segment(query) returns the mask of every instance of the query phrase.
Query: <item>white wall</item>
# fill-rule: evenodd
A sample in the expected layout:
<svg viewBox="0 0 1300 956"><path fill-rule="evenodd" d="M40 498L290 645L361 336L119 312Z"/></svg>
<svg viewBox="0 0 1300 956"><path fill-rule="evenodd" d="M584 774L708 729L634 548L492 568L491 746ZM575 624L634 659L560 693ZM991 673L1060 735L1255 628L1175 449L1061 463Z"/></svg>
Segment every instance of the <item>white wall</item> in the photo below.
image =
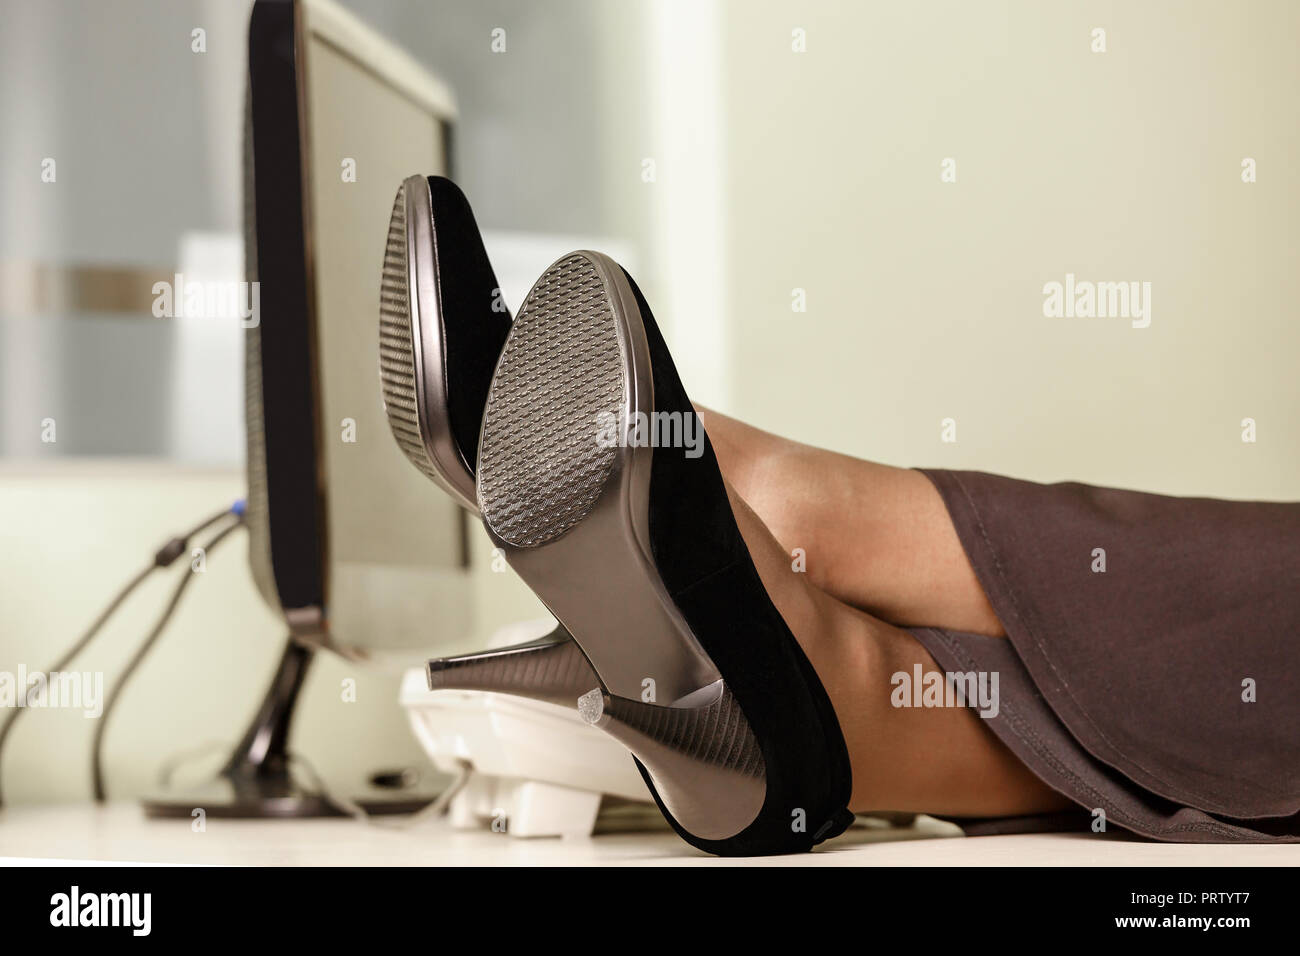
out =
<svg viewBox="0 0 1300 956"><path fill-rule="evenodd" d="M1300 81L1300 8L1293 3L1059 2L792 3L766 0L726 5L727 292L735 414L773 430L845 452L897 464L976 468L1042 480L1074 479L1176 493L1294 499L1300 496L1300 324L1296 323L1299 129L1293 120ZM1122 319L1044 318L1042 285L1071 272L1081 279L1151 281L1153 310L1150 328L1136 329ZM1258 160L1258 182L1241 182L1242 157ZM1241 442L1241 419L1257 420L1258 442ZM957 421L957 443L940 442L940 421ZM807 313L791 312L791 289L806 289ZM939 181L944 157L957 160L957 182ZM806 29L807 53L791 52L791 30ZM1107 52L1090 52L1094 27L1106 29Z"/></svg>

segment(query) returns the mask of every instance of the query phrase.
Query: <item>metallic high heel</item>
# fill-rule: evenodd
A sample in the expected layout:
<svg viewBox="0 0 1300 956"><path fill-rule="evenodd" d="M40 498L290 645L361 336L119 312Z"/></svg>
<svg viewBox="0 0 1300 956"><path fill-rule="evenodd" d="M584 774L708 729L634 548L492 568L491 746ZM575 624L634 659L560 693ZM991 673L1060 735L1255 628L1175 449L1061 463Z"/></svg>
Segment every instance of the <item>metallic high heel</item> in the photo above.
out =
<svg viewBox="0 0 1300 956"><path fill-rule="evenodd" d="M620 266L599 253L579 252L560 259L535 284L510 331L489 390L479 444L477 492L484 525L511 565L571 633L599 678L578 701L580 716L627 745L663 814L685 840L712 853L749 855L804 851L848 827L851 771L838 720L818 677L767 594L736 524L718 465L643 297Z"/></svg>
<svg viewBox="0 0 1300 956"><path fill-rule="evenodd" d="M465 655L430 660L427 668L429 690L447 689L472 690L507 694L554 704L573 709L582 694L598 682L594 671L579 647L562 627L536 640L508 647Z"/></svg>
<svg viewBox="0 0 1300 956"><path fill-rule="evenodd" d="M380 371L384 406L395 441L415 466L471 513L478 515L474 475L482 413L493 372L512 322L467 199L452 181L443 177L414 175L403 181L394 200L383 263L380 299ZM491 691L574 706L577 696L595 684L594 672L561 624L546 638L509 648L429 662L430 689L455 688Z"/></svg>
<svg viewBox="0 0 1300 956"><path fill-rule="evenodd" d="M584 720L612 736L630 750L653 781L652 789L666 814L700 840L724 840L736 834L738 821L753 822L762 808L766 793L764 756L735 698L722 686L716 699L698 707L657 706L612 696L595 687L578 699L578 712Z"/></svg>

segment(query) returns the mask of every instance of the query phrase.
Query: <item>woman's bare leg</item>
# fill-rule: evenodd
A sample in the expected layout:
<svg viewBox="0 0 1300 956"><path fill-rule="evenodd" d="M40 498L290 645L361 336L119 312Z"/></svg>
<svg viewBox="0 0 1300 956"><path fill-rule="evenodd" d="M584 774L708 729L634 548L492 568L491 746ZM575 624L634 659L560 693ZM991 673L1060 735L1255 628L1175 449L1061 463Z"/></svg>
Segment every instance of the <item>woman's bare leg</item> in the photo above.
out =
<svg viewBox="0 0 1300 956"><path fill-rule="evenodd" d="M1001 637L1005 633L972 569L937 490L921 472L872 463L785 439L709 410L699 410L725 478L757 514L788 555L796 547L805 553L807 574L813 584L839 600L899 625L935 626Z"/></svg>
<svg viewBox="0 0 1300 956"><path fill-rule="evenodd" d="M1007 750L973 710L965 707L896 708L891 705L891 674L909 672L919 662L925 671L938 670L931 657L911 635L835 599L814 586L807 575L793 572L787 552L729 483L728 492L736 519L765 587L825 685L844 733L853 769L853 793L849 809L910 811L963 816L996 816L1048 812L1072 805L1040 781Z"/></svg>

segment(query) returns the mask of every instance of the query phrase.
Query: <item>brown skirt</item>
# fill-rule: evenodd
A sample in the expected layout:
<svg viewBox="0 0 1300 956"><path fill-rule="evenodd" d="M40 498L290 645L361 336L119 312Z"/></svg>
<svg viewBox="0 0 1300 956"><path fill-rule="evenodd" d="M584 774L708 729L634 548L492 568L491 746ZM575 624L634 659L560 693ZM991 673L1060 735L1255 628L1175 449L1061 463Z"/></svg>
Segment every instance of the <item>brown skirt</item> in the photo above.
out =
<svg viewBox="0 0 1300 956"><path fill-rule="evenodd" d="M1010 640L929 628L911 629L944 672L998 674L999 706L987 725L1037 776L1083 808L1072 818L969 822L967 832L1005 832L1093 825L1103 811L1106 823L1154 839L1188 842L1300 842L1300 503L1239 502L1162 496L1069 483L1045 485L974 472L924 470L943 497L958 537Z"/></svg>

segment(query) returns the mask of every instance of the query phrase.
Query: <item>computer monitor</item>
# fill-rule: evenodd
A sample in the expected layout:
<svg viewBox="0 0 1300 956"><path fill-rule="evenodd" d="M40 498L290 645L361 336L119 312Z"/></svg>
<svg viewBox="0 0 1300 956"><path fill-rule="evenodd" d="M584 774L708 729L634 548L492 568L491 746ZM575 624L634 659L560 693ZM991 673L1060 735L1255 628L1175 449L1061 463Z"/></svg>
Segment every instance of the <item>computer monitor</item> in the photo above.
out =
<svg viewBox="0 0 1300 956"><path fill-rule="evenodd" d="M419 657L471 627L466 572L466 522L462 512L409 466L389 433L378 384L377 310L384 243L395 186L413 172L446 174L454 104L446 89L405 54L328 0L259 0L253 11L250 36L252 132L252 240L261 295L261 323L248 333L249 511L251 559L262 593L285 612L295 633L349 653Z"/></svg>
<svg viewBox="0 0 1300 956"><path fill-rule="evenodd" d="M466 520L462 511L410 466L388 430L380 392L377 317L384 245L395 189L411 173L448 174L454 103L447 89L406 54L329 0L256 0L250 19L248 101L245 134L245 239L248 279L258 283L260 311L246 338L246 382L249 560L260 593L285 619L290 638L269 692L244 739L200 805L183 796L145 801L151 815L188 815L190 806L203 805L211 816L297 816L333 813L337 808L298 787L289 771L287 740L294 704L311 656L319 648L396 665L419 662L473 628Z"/></svg>

